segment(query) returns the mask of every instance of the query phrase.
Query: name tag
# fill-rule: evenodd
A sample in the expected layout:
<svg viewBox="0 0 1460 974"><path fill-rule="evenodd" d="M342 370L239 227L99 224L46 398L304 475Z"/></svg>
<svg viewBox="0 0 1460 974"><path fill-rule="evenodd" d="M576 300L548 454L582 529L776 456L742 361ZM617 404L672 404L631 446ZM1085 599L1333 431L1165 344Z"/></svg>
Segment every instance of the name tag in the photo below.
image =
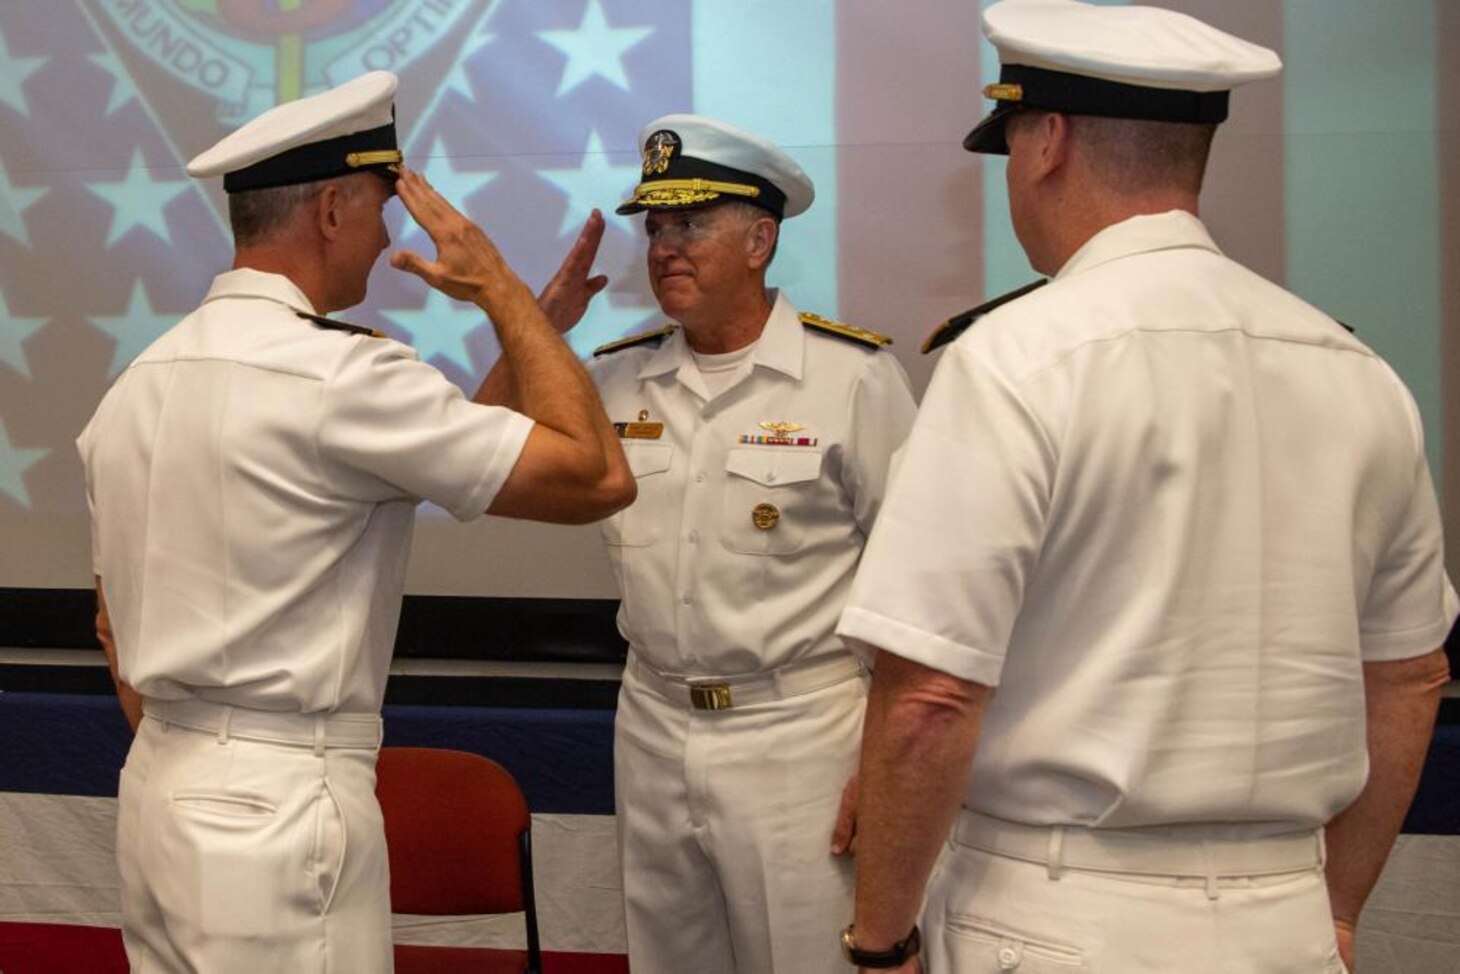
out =
<svg viewBox="0 0 1460 974"><path fill-rule="evenodd" d="M613 424L616 433L620 438L635 439L658 439L662 437L664 427L662 423L639 421L635 422L617 422Z"/></svg>

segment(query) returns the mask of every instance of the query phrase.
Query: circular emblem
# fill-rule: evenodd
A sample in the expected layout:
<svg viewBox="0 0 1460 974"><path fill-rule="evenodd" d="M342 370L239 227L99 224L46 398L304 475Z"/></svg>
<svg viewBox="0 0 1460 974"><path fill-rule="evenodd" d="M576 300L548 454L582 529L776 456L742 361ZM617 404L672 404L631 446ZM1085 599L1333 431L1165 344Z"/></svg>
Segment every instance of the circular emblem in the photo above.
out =
<svg viewBox="0 0 1460 974"><path fill-rule="evenodd" d="M436 0L165 0L142 3L128 2L95 4L95 16L107 19L116 34L159 69L154 79L138 79L138 90L165 128L184 124L172 119L179 84L192 88L214 100L220 126L228 129L274 105L314 93L371 70L386 69L399 73L416 61L435 56L476 32L496 3L441 3ZM461 55L463 59L474 50L468 46Z"/></svg>
<svg viewBox="0 0 1460 974"><path fill-rule="evenodd" d="M642 170L645 176L661 174L667 170L674 155L681 143L677 134L669 130L659 130L649 136L644 145Z"/></svg>
<svg viewBox="0 0 1460 974"><path fill-rule="evenodd" d="M780 518L780 511L775 505L768 503L760 503L751 511L751 519L756 528L765 531L773 529L777 524Z"/></svg>

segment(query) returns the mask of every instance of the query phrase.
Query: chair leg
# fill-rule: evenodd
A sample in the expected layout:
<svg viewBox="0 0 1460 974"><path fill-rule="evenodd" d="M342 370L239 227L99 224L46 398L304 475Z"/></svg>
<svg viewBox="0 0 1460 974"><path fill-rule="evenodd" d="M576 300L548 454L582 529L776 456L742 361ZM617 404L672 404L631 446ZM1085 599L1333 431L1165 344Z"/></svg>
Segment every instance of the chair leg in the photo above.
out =
<svg viewBox="0 0 1460 974"><path fill-rule="evenodd" d="M542 974L542 964L532 862L531 837L530 828L520 833L519 846L528 956L528 974Z"/></svg>

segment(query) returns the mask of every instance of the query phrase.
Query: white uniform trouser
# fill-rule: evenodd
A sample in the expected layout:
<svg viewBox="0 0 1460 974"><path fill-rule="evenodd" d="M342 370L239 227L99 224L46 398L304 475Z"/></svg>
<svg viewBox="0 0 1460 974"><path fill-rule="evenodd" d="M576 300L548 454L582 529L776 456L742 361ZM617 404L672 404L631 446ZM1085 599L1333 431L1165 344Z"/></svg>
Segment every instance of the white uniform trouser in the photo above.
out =
<svg viewBox="0 0 1460 974"><path fill-rule="evenodd" d="M829 846L843 787L856 765L865 699L865 681L857 674L812 692L720 711L692 710L647 684L631 663L625 674L616 717L615 754L616 799L630 967L637 974L844 974L849 970L837 949L837 935L850 918L853 886L852 862L831 856Z"/></svg>
<svg viewBox="0 0 1460 974"><path fill-rule="evenodd" d="M1315 848L1309 867L1270 875L1240 877L1127 874L1075 868L1067 863L1081 859L1077 849L1064 864L1024 860L967 845L957 837L972 813L964 812L930 886L922 918L927 974L1329 974L1342 974L1316 836L1307 836ZM1198 859L1205 854L1199 841L1190 845ZM1209 852L1214 862L1221 860L1220 849Z"/></svg>
<svg viewBox="0 0 1460 974"><path fill-rule="evenodd" d="M219 716L231 709L195 703L181 717L206 731L145 717L130 751L120 781L117 843L126 949L134 974L256 974L260 972L388 974L392 969L388 866L381 815L374 795L378 717L373 730L344 736L375 738L370 746L326 746L323 719L232 710L231 726L220 726ZM291 717L309 734L311 721L320 721L320 744L266 742L241 735L277 736L265 726L272 720L285 725ZM166 713L166 705L148 701L149 713Z"/></svg>

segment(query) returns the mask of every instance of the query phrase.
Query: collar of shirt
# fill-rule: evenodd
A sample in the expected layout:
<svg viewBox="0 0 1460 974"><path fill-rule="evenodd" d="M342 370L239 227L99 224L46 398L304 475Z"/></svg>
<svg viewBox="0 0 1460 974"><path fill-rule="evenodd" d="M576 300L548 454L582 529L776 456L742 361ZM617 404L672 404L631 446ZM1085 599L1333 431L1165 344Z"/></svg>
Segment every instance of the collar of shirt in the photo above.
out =
<svg viewBox="0 0 1460 974"><path fill-rule="evenodd" d="M1055 275L1055 280L1128 256L1162 250L1196 248L1220 252L1201 220L1187 211L1174 210L1159 214L1136 216L1105 228L1085 242Z"/></svg>
<svg viewBox="0 0 1460 974"><path fill-rule="evenodd" d="M772 289L774 303L753 355L752 368L763 366L780 372L798 381L803 375L805 333L797 310L779 289ZM683 329L679 328L648 358L637 373L641 381L674 371L681 382L698 391L702 383Z"/></svg>
<svg viewBox="0 0 1460 974"><path fill-rule="evenodd" d="M293 281L282 275L243 268L225 272L216 276L204 300L204 304L224 298L268 300L282 304L294 310L312 315L317 313L308 299Z"/></svg>

